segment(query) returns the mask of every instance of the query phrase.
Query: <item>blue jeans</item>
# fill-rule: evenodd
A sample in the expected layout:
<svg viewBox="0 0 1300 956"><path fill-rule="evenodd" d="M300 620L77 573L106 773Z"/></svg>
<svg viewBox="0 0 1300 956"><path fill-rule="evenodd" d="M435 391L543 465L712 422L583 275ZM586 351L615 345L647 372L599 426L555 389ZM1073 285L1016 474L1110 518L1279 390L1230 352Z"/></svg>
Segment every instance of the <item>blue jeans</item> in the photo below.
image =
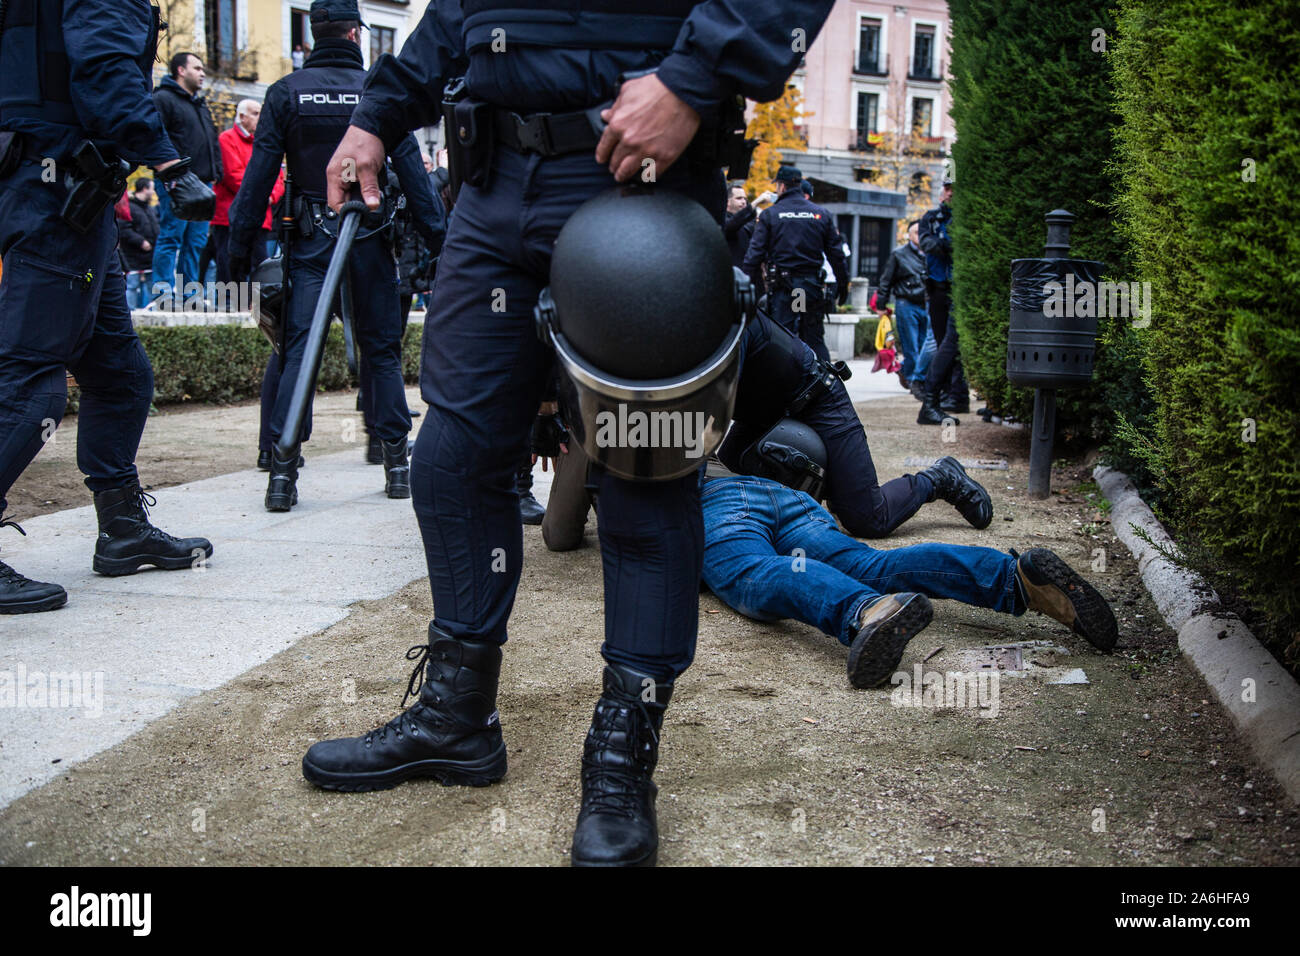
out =
<svg viewBox="0 0 1300 956"><path fill-rule="evenodd" d="M923 350L929 323L925 303L914 303L902 298L896 298L896 326L899 343L903 352L901 373L904 380L924 382L931 355Z"/></svg>
<svg viewBox="0 0 1300 956"><path fill-rule="evenodd" d="M934 543L879 551L841 532L828 512L806 494L765 479L750 477L707 478L702 487L702 507L705 533L703 580L720 599L745 616L764 621L792 618L814 626L846 645L852 643L861 607L886 593L912 592L1018 615L1025 609L1016 592L1015 558L991 548Z"/></svg>
<svg viewBox="0 0 1300 956"><path fill-rule="evenodd" d="M201 282L203 278L198 275L200 255L206 243L209 227L209 222L194 222L180 219L172 213L169 195L165 188L158 188L160 230L155 245L152 272L156 281L152 290L153 296L168 293L171 289L175 275L179 273L183 280Z"/></svg>
<svg viewBox="0 0 1300 956"><path fill-rule="evenodd" d="M150 298L150 292L151 272L144 270L137 272L130 272L126 274L126 283L128 307L132 309L141 309L148 305Z"/></svg>

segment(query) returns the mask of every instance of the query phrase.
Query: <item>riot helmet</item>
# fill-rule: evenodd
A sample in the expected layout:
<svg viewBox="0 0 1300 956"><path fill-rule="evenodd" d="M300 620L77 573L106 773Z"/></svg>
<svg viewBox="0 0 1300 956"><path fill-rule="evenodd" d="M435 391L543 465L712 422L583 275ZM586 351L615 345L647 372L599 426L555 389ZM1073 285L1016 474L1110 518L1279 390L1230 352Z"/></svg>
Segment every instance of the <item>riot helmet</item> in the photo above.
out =
<svg viewBox="0 0 1300 956"><path fill-rule="evenodd" d="M822 499L828 460L826 448L820 436L808 425L791 418L784 418L769 429L741 454L738 464L739 473L771 479L795 490L805 492L818 500Z"/></svg>
<svg viewBox="0 0 1300 956"><path fill-rule="evenodd" d="M699 468L720 443L730 421L739 371L742 330L754 307L750 280L732 267L728 247L717 222L697 203L676 193L635 187L610 189L585 202L571 215L554 243L549 287L543 290L535 313L540 337L554 348L560 373L560 400L566 421L592 461L620 477L632 480L670 480Z"/></svg>
<svg viewBox="0 0 1300 956"><path fill-rule="evenodd" d="M262 261L252 272L249 278L255 293L253 297L251 310L258 327L269 340L275 352L279 353L284 319L283 313L285 296L283 264L281 257L277 256Z"/></svg>

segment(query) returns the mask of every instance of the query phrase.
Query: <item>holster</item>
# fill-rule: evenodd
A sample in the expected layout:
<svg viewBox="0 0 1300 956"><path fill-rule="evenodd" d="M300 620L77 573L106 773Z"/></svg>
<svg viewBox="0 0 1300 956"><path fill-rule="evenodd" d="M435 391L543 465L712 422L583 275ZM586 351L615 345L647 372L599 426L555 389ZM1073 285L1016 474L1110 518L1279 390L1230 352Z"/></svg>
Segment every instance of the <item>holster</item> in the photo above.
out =
<svg viewBox="0 0 1300 956"><path fill-rule="evenodd" d="M491 103L469 98L464 78L457 78L445 87L442 108L448 154L449 192L454 203L462 185L466 184L485 189L489 184L495 142Z"/></svg>
<svg viewBox="0 0 1300 956"><path fill-rule="evenodd" d="M61 212L61 218L76 231L84 234L98 221L104 211L122 197L131 165L117 158L107 162L92 141L84 140L73 154L74 169L68 176L69 191Z"/></svg>
<svg viewBox="0 0 1300 956"><path fill-rule="evenodd" d="M6 179L16 171L22 160L24 146L22 135L15 131L0 131L0 179Z"/></svg>

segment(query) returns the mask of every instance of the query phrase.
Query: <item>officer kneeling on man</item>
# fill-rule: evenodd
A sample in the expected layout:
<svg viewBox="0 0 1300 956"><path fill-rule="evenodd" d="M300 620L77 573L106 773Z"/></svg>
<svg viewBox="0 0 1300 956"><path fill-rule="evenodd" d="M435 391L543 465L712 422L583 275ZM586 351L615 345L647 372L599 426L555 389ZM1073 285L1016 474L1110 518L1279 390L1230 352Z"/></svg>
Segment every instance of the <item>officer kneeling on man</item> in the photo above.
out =
<svg viewBox="0 0 1300 956"><path fill-rule="evenodd" d="M146 509L156 501L141 488L134 460L153 397L153 370L133 327L120 260L113 205L124 192L128 172L137 165L150 166L177 216L194 221L210 220L216 204L212 189L200 182L169 140L150 94L159 25L158 9L144 0L84 0L78 3L10 0L0 4L0 245L4 275L0 282L0 526L23 530L4 514L6 493L54 432L67 404L66 372L72 372L80 389L76 460L94 497L99 529L92 567L105 576L131 574L148 565L177 570L196 566L212 554L212 545L204 538L176 539L150 524ZM68 596L60 585L33 581L0 562L0 613L24 613L61 608Z"/></svg>
<svg viewBox="0 0 1300 956"><path fill-rule="evenodd" d="M334 247L340 219L327 207L326 166L347 129L367 77L359 43L362 23L355 0L313 0L309 11L315 45L303 68L275 82L267 91L248 168L232 208L228 255L233 280L248 280L269 195L276 181L282 156L286 160L294 226L290 228L288 305L280 308L284 321L282 356L269 359L282 362L270 426L272 444L280 445L296 381L301 374L310 326ZM364 225L349 253L347 281L356 311L356 338L368 369L367 389L373 429L382 443L386 494L391 498L410 498L407 438L412 425L401 369L402 320L392 242L391 206L379 211L378 222ZM437 255L444 235L416 140L409 134L395 141L391 162L416 226ZM297 501L300 433L289 456L273 451L265 505L270 512L288 511Z"/></svg>

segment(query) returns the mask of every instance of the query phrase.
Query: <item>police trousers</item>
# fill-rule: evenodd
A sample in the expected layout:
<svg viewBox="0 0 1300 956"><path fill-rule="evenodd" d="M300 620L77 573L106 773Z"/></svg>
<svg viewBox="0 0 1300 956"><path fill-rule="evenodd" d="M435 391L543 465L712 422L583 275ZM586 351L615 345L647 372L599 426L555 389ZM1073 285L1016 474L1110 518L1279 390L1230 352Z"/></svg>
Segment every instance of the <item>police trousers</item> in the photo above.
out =
<svg viewBox="0 0 1300 956"><path fill-rule="evenodd" d="M421 390L430 409L417 437L412 463L413 500L425 548L437 627L456 637L503 643L522 568L522 529L515 479L554 357L536 334L532 311L548 279L553 242L567 219L582 202L615 184L607 169L597 164L589 151L548 158L501 148L496 151L488 188L462 187L439 264L423 341ZM604 589L604 659L639 669L658 680L669 680L689 666L695 648L703 541L697 473L671 482L630 482L602 472L597 480ZM675 189L697 199L721 222L723 194L721 173L694 175L680 162L660 176L657 188Z"/></svg>
<svg viewBox="0 0 1300 956"><path fill-rule="evenodd" d="M80 389L76 460L92 493L125 486L138 480L135 458L153 395L153 370L133 327L127 303L125 280L116 250L117 235L113 209L109 206L85 235L74 232L59 216L67 192L62 182L43 183L40 166L26 162L0 183L0 248L3 252L3 274L0 280L0 513L5 508L5 494L47 441L53 440L67 403L66 371L73 374Z"/></svg>
<svg viewBox="0 0 1300 956"><path fill-rule="evenodd" d="M388 242L378 235L355 241L347 258L357 344L369 364L374 416L373 430L388 443L407 437L412 425L402 377L401 360L402 323L397 292L397 266ZM312 318L334 248L334 240L318 231L310 238L296 238L291 248L290 269L291 287L285 335L284 362L278 373L269 430L270 443L278 442L284 428L293 389L301 370ZM272 371L264 380L264 385L277 374ZM309 434L310 428L304 421L304 434Z"/></svg>

